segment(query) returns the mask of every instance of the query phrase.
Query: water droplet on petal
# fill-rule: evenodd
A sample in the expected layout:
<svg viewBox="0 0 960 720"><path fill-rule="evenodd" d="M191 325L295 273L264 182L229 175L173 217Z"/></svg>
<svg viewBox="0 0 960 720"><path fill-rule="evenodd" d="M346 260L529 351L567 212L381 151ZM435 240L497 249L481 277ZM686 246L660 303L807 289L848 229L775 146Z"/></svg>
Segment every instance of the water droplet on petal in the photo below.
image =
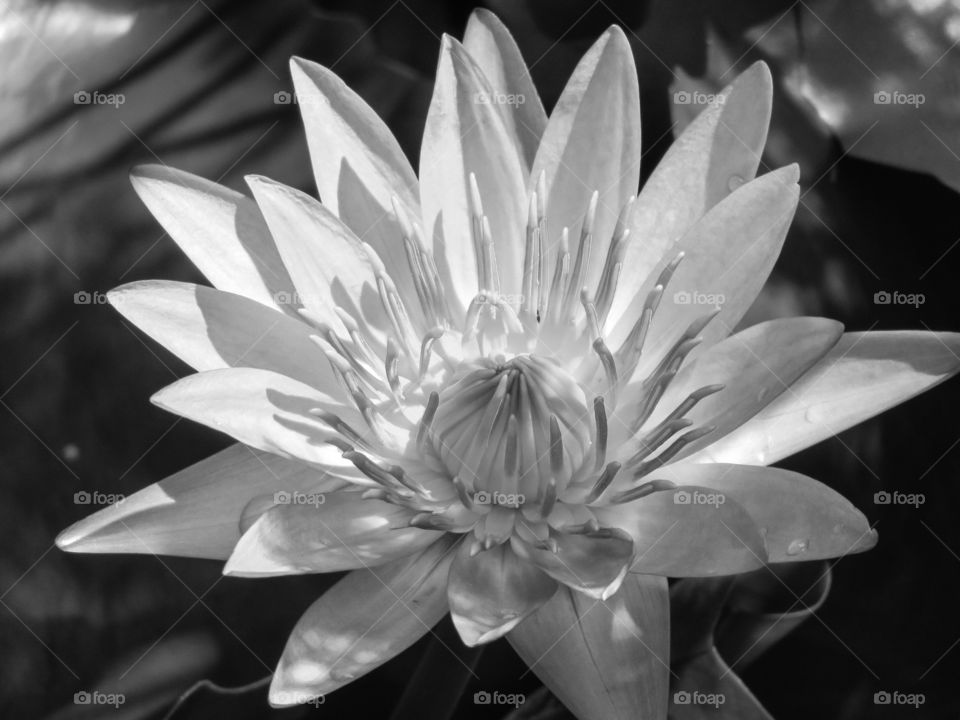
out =
<svg viewBox="0 0 960 720"><path fill-rule="evenodd" d="M821 415L816 408L811 407L807 409L804 415L804 419L809 423L814 424L819 424L822 420Z"/></svg>
<svg viewBox="0 0 960 720"><path fill-rule="evenodd" d="M744 178L736 174L734 174L729 177L727 185L729 191L732 192L734 191L744 184Z"/></svg>
<svg viewBox="0 0 960 720"><path fill-rule="evenodd" d="M804 539L798 539L792 541L788 546L786 551L787 555L794 556L807 551L809 544L808 540Z"/></svg>

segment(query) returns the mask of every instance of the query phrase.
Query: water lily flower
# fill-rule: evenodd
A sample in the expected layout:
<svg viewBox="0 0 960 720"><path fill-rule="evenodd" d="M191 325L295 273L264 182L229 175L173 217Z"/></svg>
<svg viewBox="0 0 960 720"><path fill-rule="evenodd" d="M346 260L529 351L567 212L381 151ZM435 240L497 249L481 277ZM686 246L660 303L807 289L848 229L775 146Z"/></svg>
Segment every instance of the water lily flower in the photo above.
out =
<svg viewBox="0 0 960 720"><path fill-rule="evenodd" d="M547 118L515 42L495 16L480 10L470 20L463 43L444 37L416 175L382 120L331 70L295 57L291 66L320 199L262 177L247 178L253 198L168 167L139 167L132 183L151 211L214 287L164 281L134 282L111 292L109 301L127 318L198 371L155 394L156 405L232 436L237 444L72 526L57 539L62 549L84 552L144 552L226 560L225 574L244 577L350 571L310 607L292 632L274 676L270 702L282 706L335 690L408 648L448 612L465 643L473 645L504 637L579 718L665 717L669 682L668 578L735 574L773 563L834 557L870 548L877 538L862 514L838 493L804 475L766 466L923 391L957 371L960 336L923 332L844 333L839 322L815 317L781 318L733 332L771 271L799 200L795 165L756 175L771 113L771 78L764 63L752 65L685 129L639 192L641 153L638 81L630 46L622 31L613 26L585 54Z"/></svg>

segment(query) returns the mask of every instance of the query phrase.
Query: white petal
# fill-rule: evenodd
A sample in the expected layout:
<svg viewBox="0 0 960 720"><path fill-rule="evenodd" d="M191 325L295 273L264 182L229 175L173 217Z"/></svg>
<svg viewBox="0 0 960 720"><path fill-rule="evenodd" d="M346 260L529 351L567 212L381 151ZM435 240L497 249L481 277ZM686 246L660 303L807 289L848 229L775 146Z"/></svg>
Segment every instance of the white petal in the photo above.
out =
<svg viewBox="0 0 960 720"><path fill-rule="evenodd" d="M760 323L737 333L709 348L692 363L684 366L671 384L636 440L621 448L621 457L626 457L636 451L643 435L661 422L696 390L713 385L723 385L720 391L701 400L685 415L696 428L711 426L715 429L705 437L685 448L677 458L682 458L721 438L741 425L774 400L830 350L842 336L843 324L826 318L794 317ZM619 405L614 415L624 421L611 424L609 444L614 448L624 436L639 402L645 394L641 382L626 388L623 409Z"/></svg>
<svg viewBox="0 0 960 720"><path fill-rule="evenodd" d="M890 331L883 332L847 333L824 358L787 391L751 420L721 440L690 457L689 461L712 461L763 465L770 464L817 443L915 396L954 375L960 368L960 334L916 331Z"/></svg>
<svg viewBox="0 0 960 720"><path fill-rule="evenodd" d="M641 286L665 255L673 255L671 248L706 212L740 184L753 180L767 136L772 100L772 79L766 64L761 61L754 64L721 93L717 101L702 112L671 146L645 184L633 208L630 239L616 295L608 319L607 328L613 328L635 303Z"/></svg>
<svg viewBox="0 0 960 720"><path fill-rule="evenodd" d="M417 176L389 128L367 103L330 70L313 62L296 57L291 60L291 72L304 125L319 196L324 205L360 238L374 248L385 264L406 301L416 298L412 277L402 242L402 229L393 214L391 198L395 196L410 219L419 219L420 214ZM411 313L419 307L410 301Z"/></svg>
<svg viewBox="0 0 960 720"><path fill-rule="evenodd" d="M330 492L347 484L345 480L307 465L237 444L230 447L128 497L120 503L101 510L74 524L57 537L57 546L71 552L100 553L145 553L226 560L241 536L240 526L244 508L256 497L281 491Z"/></svg>
<svg viewBox="0 0 960 720"><path fill-rule="evenodd" d="M669 687L669 602L666 578L630 574L624 581L619 591L604 602L562 587L552 599L510 633L507 638L522 659L579 720L652 720L666 717Z"/></svg>
<svg viewBox="0 0 960 720"><path fill-rule="evenodd" d="M577 65L549 118L531 173L531 190L535 185L541 172L545 173L547 200L546 212L548 277L552 276L556 262L557 244L564 227L569 227L571 239L579 237L580 226L592 193L600 192L585 284L594 292L603 266L616 221L623 206L639 189L641 147L639 89L632 49L622 30L614 25L598 39Z"/></svg>
<svg viewBox="0 0 960 720"><path fill-rule="evenodd" d="M470 557L471 542L466 540L461 542L450 570L447 590L452 620L463 642L469 646L490 642L503 636L552 597L558 586L557 582L545 574L534 565L517 557L507 543Z"/></svg>
<svg viewBox="0 0 960 720"><path fill-rule="evenodd" d="M310 409L319 408L337 414L359 432L367 431L359 414L343 406L318 390L275 372L250 368L230 368L203 372L186 377L157 392L150 400L159 407L232 436L236 440L261 450L308 462L343 468L350 468L350 463L340 457L340 451L325 442L336 435L328 426L310 414Z"/></svg>
<svg viewBox="0 0 960 720"><path fill-rule="evenodd" d="M324 355L309 338L312 331L306 324L245 297L193 284L169 281L143 281L122 286L111 291L108 296L111 303L121 314L178 357L198 371L240 366L268 369L287 375L337 397L342 395Z"/></svg>
<svg viewBox="0 0 960 720"><path fill-rule="evenodd" d="M292 632L274 675L269 694L270 703L275 706L302 704L310 697L328 693L364 675L405 650L431 629L447 611L446 582L452 556L452 537L439 540L414 558L400 560L371 570L367 569L352 572L323 594L305 613Z"/></svg>
<svg viewBox="0 0 960 720"><path fill-rule="evenodd" d="M757 296L778 257L799 199L798 170L795 164L759 177L718 203L686 234L677 247L685 256L669 283L649 329L642 358L635 377L643 378L695 320L719 307L720 311L701 334L704 342L691 354L691 358L730 334ZM638 305L655 284L660 268L675 258L671 256L662 261L654 275L645 283L637 301ZM629 332L630 322L618 327L613 334L615 344Z"/></svg>
<svg viewBox="0 0 960 720"><path fill-rule="evenodd" d="M155 217L189 258L214 286L224 291L240 294L272 307L278 306L277 298L292 295L293 285L257 206L251 199L235 191L186 172L159 165L141 165L130 174L133 187Z"/></svg>
<svg viewBox="0 0 960 720"><path fill-rule="evenodd" d="M463 45L482 71L499 101L495 103L508 130L517 143L528 172L532 164L547 121L546 114L525 62L516 43L508 30L495 14L480 7L471 14L464 36Z"/></svg>
<svg viewBox="0 0 960 720"><path fill-rule="evenodd" d="M699 463L682 462L663 467L657 475L683 486L690 485L707 487L736 502L745 509L756 525L764 530L763 536L770 562L806 561L831 558L867 550L876 543L877 536L862 513L844 497L824 484L798 473L775 468L719 463Z"/></svg>
<svg viewBox="0 0 960 720"><path fill-rule="evenodd" d="M299 301L315 316L344 335L343 323L334 310L339 307L350 314L370 338L382 344L389 324L378 296L374 259L358 238L326 208L313 198L297 190L263 177L247 176L247 181L277 242L277 246L296 288Z"/></svg>
<svg viewBox="0 0 960 720"><path fill-rule="evenodd" d="M241 577L259 577L305 573L332 572L375 566L419 552L439 538L441 533L406 526L413 513L403 507L373 499L363 499L358 491L290 495L285 503L275 505L256 519L237 544L223 571L225 575Z"/></svg>
<svg viewBox="0 0 960 720"><path fill-rule="evenodd" d="M436 263L450 297L459 303L458 311L463 312L478 290L477 268L471 226L469 175L475 173L485 214L489 217L500 281L500 293L519 293L526 199L525 177L516 147L498 109L490 101L492 90L475 62L456 40L444 35L433 95L425 126L420 163L420 186L425 232L432 241Z"/></svg>

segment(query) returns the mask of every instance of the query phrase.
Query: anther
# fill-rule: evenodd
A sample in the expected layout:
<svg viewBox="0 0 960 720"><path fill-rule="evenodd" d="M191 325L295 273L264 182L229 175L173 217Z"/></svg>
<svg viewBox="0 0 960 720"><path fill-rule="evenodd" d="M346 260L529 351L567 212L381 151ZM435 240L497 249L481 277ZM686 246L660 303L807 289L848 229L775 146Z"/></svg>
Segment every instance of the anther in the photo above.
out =
<svg viewBox="0 0 960 720"><path fill-rule="evenodd" d="M590 504L596 502L604 493L616 477L621 468L621 463L613 461L606 466L601 474L598 478L590 492L582 501L583 504Z"/></svg>
<svg viewBox="0 0 960 720"><path fill-rule="evenodd" d="M595 436L593 445L595 460L595 470L599 470L605 460L608 434L607 417L603 397L598 395L593 402L595 425Z"/></svg>
<svg viewBox="0 0 960 720"><path fill-rule="evenodd" d="M420 451L424 450L425 441L429 438L429 434L431 426L439 405L439 394L435 391L430 393L426 407L420 422L417 437L417 446Z"/></svg>

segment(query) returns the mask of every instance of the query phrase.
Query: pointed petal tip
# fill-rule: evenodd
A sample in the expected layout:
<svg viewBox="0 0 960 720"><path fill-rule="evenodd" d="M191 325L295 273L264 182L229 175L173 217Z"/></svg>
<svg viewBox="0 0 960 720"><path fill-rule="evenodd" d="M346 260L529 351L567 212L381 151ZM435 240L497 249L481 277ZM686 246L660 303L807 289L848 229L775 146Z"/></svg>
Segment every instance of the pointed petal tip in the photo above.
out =
<svg viewBox="0 0 960 720"><path fill-rule="evenodd" d="M762 59L754 62L738 76L738 80L741 78L749 79L754 81L761 82L765 85L769 85L772 90L772 84L773 80L771 71L769 65Z"/></svg>
<svg viewBox="0 0 960 720"><path fill-rule="evenodd" d="M302 687L290 682L288 678L278 668L275 672L268 693L268 704L273 708L281 709L294 707L316 702L324 695L308 692Z"/></svg>
<svg viewBox="0 0 960 720"><path fill-rule="evenodd" d="M55 539L55 543L58 549L67 552L82 552L82 542L86 534L81 528L83 520L70 526L59 533Z"/></svg>
<svg viewBox="0 0 960 720"><path fill-rule="evenodd" d="M161 179L163 175L176 171L172 168L158 163L142 163L132 167L129 172L129 176L132 182L136 183L145 180L156 180Z"/></svg>

